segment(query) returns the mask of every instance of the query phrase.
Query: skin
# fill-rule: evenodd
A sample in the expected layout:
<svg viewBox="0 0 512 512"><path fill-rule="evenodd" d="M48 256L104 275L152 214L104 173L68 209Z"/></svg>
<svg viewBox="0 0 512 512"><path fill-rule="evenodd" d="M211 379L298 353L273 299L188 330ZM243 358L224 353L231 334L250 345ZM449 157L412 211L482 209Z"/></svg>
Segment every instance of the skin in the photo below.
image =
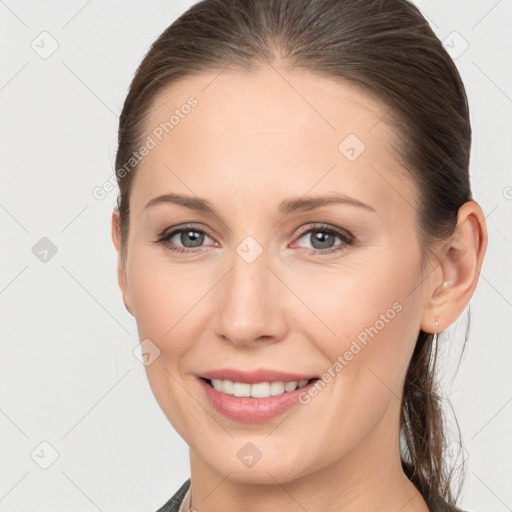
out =
<svg viewBox="0 0 512 512"><path fill-rule="evenodd" d="M119 258L118 277L126 308L136 318L140 340L150 339L161 353L146 369L149 383L166 417L190 447L192 505L200 512L242 509L248 511L339 511L428 512L424 499L401 471L398 440L400 405L403 383L419 330L434 332L444 330L460 316L475 290L487 242L484 214L474 200L461 207L454 237L436 246L428 265L423 269L416 219L419 196L416 185L391 149L397 140L383 105L350 84L283 67L265 66L252 74L226 70L185 79L164 90L157 98L146 120L146 136L193 95L199 103L138 165L130 198L130 223L126 259ZM377 321L396 302L403 307L307 405L300 405L270 421L250 424L228 419L210 407L196 377L206 370L227 367L249 369L266 368L321 376L351 345L356 336ZM370 206L373 210L351 204L331 204L307 211L280 214L278 208L283 199L343 194ZM179 233L166 243L155 243L160 233L189 223L207 232L202 245L185 254L172 253L169 246L185 247ZM144 208L152 198L169 193L205 198L217 210L218 216L167 203ZM340 251L323 254L311 234L324 233L319 223L350 231L356 241L351 245L334 235L333 244ZM367 149L351 162L337 148L348 134L356 134ZM264 251L250 264L238 255L237 247L250 235ZM245 467L236 454L249 441L263 454L255 466ZM121 247L118 211L113 210L112 237L118 253ZM318 229L300 235L299 227Z"/></svg>

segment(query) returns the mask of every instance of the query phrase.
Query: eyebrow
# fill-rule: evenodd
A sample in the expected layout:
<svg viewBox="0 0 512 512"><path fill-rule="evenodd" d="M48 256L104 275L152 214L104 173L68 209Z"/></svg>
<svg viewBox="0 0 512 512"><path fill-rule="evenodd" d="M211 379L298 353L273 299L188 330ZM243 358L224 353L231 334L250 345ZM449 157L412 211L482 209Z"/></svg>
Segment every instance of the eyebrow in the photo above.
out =
<svg viewBox="0 0 512 512"><path fill-rule="evenodd" d="M279 211L286 215L298 211L308 211L323 206L331 204L345 204L360 207L376 213L375 209L369 205L349 196L341 195L333 195L331 196L314 196L314 197L291 199L283 201L280 206Z"/></svg>
<svg viewBox="0 0 512 512"><path fill-rule="evenodd" d="M300 211L307 211L327 205L332 204L345 204L360 207L372 212L376 213L375 209L369 205L349 196L341 195L332 195L330 196L317 196L305 198L304 197L294 198L282 201L279 207L279 212L284 215ZM186 196L175 194L165 194L151 199L145 207L145 209L156 205L169 203L183 206L189 209L211 214L217 217L222 218L220 214L215 209L207 200L197 197Z"/></svg>

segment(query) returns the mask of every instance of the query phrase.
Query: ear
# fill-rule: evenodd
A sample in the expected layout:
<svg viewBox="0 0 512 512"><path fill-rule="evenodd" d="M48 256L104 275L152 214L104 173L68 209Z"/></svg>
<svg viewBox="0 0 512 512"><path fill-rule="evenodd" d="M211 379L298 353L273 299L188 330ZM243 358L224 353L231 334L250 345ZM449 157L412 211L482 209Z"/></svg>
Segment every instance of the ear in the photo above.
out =
<svg viewBox="0 0 512 512"><path fill-rule="evenodd" d="M477 284L487 245L487 232L484 213L476 201L470 200L461 206L458 212L457 225L451 237L442 245L438 271L431 274L432 278L430 282L426 305L421 321L421 329L425 332L433 333L442 331L456 321L465 309L473 294Z"/></svg>
<svg viewBox="0 0 512 512"><path fill-rule="evenodd" d="M117 271L118 283L121 290L124 304L126 309L133 315L132 307L128 290L126 270L121 251L121 230L120 217L118 208L114 208L112 215L112 219L111 234L113 243L118 254L117 267Z"/></svg>

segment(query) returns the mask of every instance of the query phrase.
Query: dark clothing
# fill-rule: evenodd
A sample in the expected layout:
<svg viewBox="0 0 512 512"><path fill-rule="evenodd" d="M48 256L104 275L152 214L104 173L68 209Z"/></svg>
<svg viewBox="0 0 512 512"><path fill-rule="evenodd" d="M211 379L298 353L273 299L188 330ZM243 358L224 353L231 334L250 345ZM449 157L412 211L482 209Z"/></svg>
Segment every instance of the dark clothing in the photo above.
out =
<svg viewBox="0 0 512 512"><path fill-rule="evenodd" d="M179 489L172 498L159 509L158 508L157 512L178 512L181 504L190 484L190 477Z"/></svg>
<svg viewBox="0 0 512 512"><path fill-rule="evenodd" d="M190 477L180 488L170 500L155 512L178 512L180 506L187 491L190 484ZM435 498L428 500L424 497L429 508L430 512L464 512L454 506L448 505L437 498Z"/></svg>

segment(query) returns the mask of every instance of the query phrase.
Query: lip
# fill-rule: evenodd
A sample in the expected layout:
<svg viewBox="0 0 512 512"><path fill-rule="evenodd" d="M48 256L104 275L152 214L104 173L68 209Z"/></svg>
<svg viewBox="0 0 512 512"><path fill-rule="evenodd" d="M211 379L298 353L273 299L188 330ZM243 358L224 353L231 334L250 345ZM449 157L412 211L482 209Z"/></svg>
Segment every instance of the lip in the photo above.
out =
<svg viewBox="0 0 512 512"><path fill-rule="evenodd" d="M205 372L197 376L210 380L215 379L226 380L230 380L234 382L247 383L251 384L265 382L272 382L281 381L288 382L293 381L310 380L314 378L319 378L315 375L306 375L279 371L267 369L260 369L248 371L244 371L240 369L227 368L223 369L217 369Z"/></svg>
<svg viewBox="0 0 512 512"><path fill-rule="evenodd" d="M317 378L313 378L307 385L290 392L285 392L280 395L270 396L266 398L238 397L221 392L213 388L206 379L200 377L198 380L207 400L214 409L228 418L239 422L250 423L261 423L272 419L282 414L291 408L299 404L299 398L302 393L307 393L310 387L315 385Z"/></svg>

